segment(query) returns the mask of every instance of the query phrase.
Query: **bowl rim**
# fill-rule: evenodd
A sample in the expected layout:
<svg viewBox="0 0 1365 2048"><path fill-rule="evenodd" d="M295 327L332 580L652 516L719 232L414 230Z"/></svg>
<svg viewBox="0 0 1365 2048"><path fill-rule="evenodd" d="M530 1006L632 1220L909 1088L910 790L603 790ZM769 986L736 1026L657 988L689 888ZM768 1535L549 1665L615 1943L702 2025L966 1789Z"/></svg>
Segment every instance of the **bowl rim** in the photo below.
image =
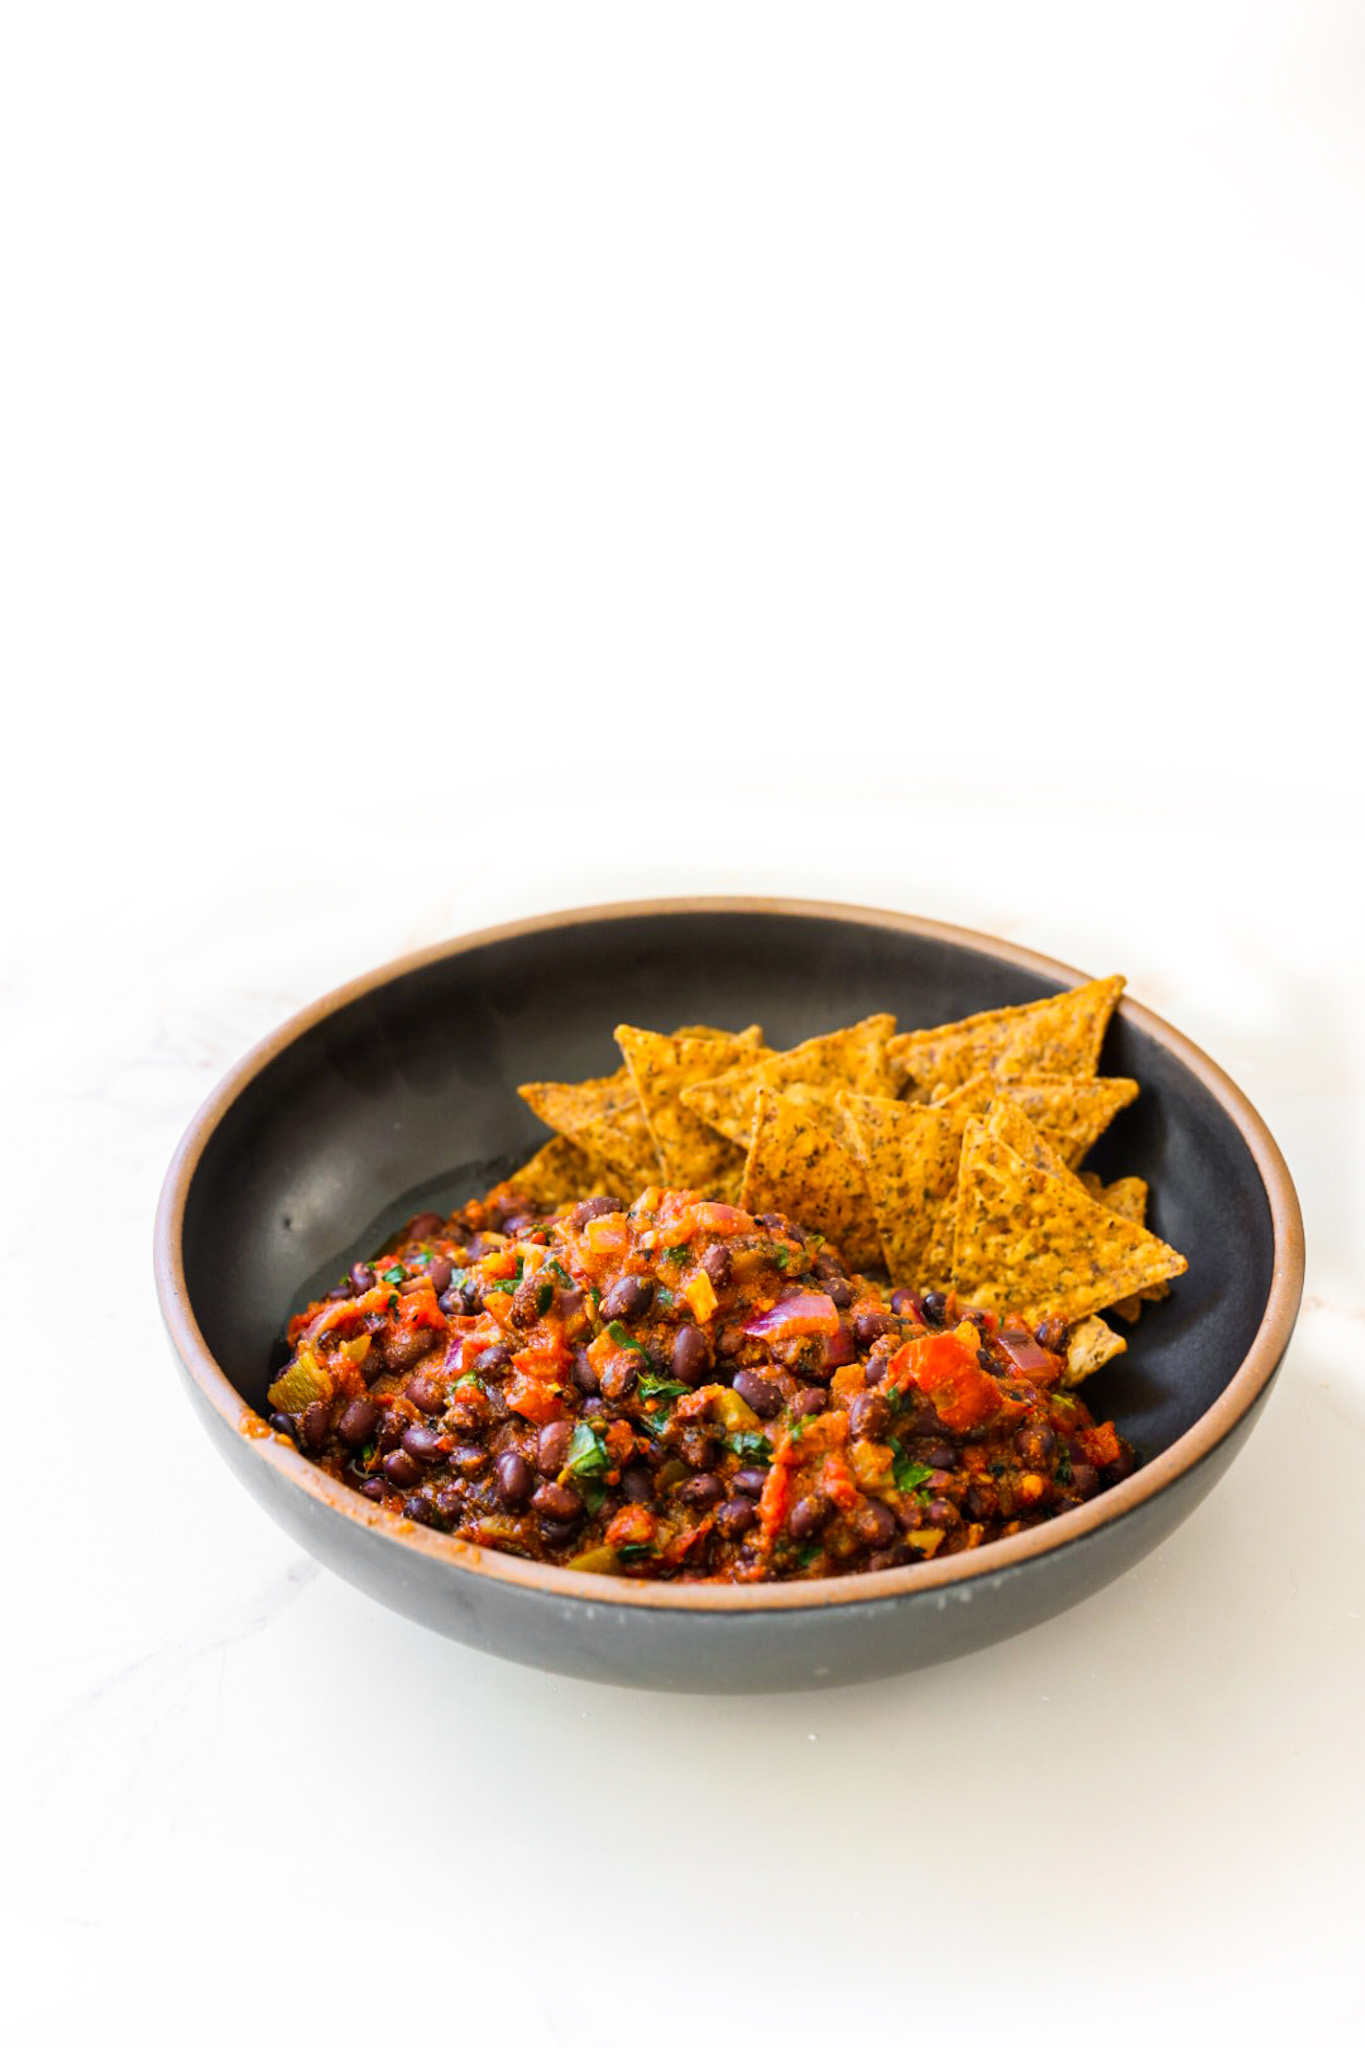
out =
<svg viewBox="0 0 1365 2048"><path fill-rule="evenodd" d="M412 952L346 982L294 1014L246 1053L217 1084L195 1113L172 1157L159 1199L154 1232L154 1272L163 1321L189 1381L210 1409L286 1482L346 1518L366 1535L521 1591L598 1604L736 1616L916 1598L970 1597L973 1582L1001 1577L1094 1535L1136 1511L1209 1457L1251 1412L1269 1387L1293 1332L1304 1278L1304 1234L1299 1200L1281 1151L1247 1096L1210 1057L1152 1011L1125 995L1119 1006L1124 1016L1192 1071L1234 1121L1256 1163L1270 1209L1274 1247L1272 1280L1263 1315L1249 1349L1224 1390L1176 1442L1108 1491L1044 1525L944 1559L815 1581L725 1584L650 1582L576 1572L490 1550L391 1514L311 1463L239 1394L213 1356L190 1305L183 1263L183 1221L188 1194L201 1157L216 1128L254 1079L286 1048L329 1016L385 985L459 954L549 930L634 917L718 914L821 918L930 938L1036 972L1070 987L1092 978L1048 956L955 924L877 908L801 898L702 896L612 902L500 923Z"/></svg>

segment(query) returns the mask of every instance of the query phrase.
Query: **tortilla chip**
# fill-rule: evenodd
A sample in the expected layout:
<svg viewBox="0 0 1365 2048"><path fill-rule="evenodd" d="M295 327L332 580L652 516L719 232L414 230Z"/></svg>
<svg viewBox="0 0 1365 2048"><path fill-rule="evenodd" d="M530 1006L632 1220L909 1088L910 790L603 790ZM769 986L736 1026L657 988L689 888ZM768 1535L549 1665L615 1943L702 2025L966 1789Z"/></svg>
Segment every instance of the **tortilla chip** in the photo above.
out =
<svg viewBox="0 0 1365 2048"><path fill-rule="evenodd" d="M959 1164L965 1123L989 1103L994 1085L988 1076L979 1076L935 1105L915 1105L841 1091L837 1099L841 1117L840 1136L862 1165L875 1212L885 1264L895 1284L932 1289L949 1284Z"/></svg>
<svg viewBox="0 0 1365 2048"><path fill-rule="evenodd" d="M777 1090L764 1085L758 1092L753 1141L749 1151L740 1196L740 1206L755 1215L777 1210L831 1240L854 1271L879 1262L880 1250L870 1196L858 1161L811 1114Z"/></svg>
<svg viewBox="0 0 1365 2048"><path fill-rule="evenodd" d="M515 1189L537 1210L555 1210L596 1194L608 1194L628 1200L631 1194L601 1159L595 1159L566 1137L556 1135L502 1184Z"/></svg>
<svg viewBox="0 0 1365 2048"><path fill-rule="evenodd" d="M762 1029L757 1023L737 1032L704 1024L680 1026L671 1036L675 1039L703 1039L733 1042L762 1049L767 1045Z"/></svg>
<svg viewBox="0 0 1365 2048"><path fill-rule="evenodd" d="M625 1183L632 1195L660 1178L659 1162L635 1085L624 1066L615 1075L578 1084L536 1083L523 1084L517 1091L539 1117L554 1130L602 1160Z"/></svg>
<svg viewBox="0 0 1365 2048"><path fill-rule="evenodd" d="M1149 1190L1146 1181L1137 1176L1124 1176L1105 1186L1095 1174L1083 1174L1081 1178L1093 1197L1139 1225L1144 1225ZM1169 1296L1169 1283L1162 1281L1138 1290L1134 1294L1112 1304L1112 1311L1131 1324L1139 1319L1143 1301L1155 1301Z"/></svg>
<svg viewBox="0 0 1365 2048"><path fill-rule="evenodd" d="M1001 1092L1048 1138L1069 1166L1074 1169L1119 1112L1137 1098L1139 1085L1131 1079L1022 1075L1001 1085Z"/></svg>
<svg viewBox="0 0 1365 2048"><path fill-rule="evenodd" d="M737 1067L741 1048L748 1042L747 1057L754 1062L762 1056L747 1032L736 1039L716 1033L703 1036L665 1035L622 1024L614 1033L633 1079L666 1185L722 1198L737 1189L744 1167L744 1151L688 1109L680 1098L683 1089Z"/></svg>
<svg viewBox="0 0 1365 2048"><path fill-rule="evenodd" d="M1113 1330L1098 1316L1090 1316L1077 1323L1067 1335L1067 1364L1062 1384L1068 1388L1078 1385L1112 1359L1127 1350L1126 1339Z"/></svg>
<svg viewBox="0 0 1365 2048"><path fill-rule="evenodd" d="M983 1069L1001 1079L1038 1074L1090 1077L1095 1073L1104 1032L1124 985L1123 976L1113 976L1031 1004L984 1012L932 1029L900 1034L889 1042L888 1057L901 1081L929 1091L941 1086L956 1087Z"/></svg>
<svg viewBox="0 0 1365 2048"><path fill-rule="evenodd" d="M878 1096L893 1096L898 1090L886 1060L886 1044L896 1024L893 1016L879 1013L847 1028L807 1040L789 1051L683 1090L683 1100L698 1116L738 1144L747 1146L754 1131L759 1088L778 1090L797 1083Z"/></svg>
<svg viewBox="0 0 1365 2048"><path fill-rule="evenodd" d="M1053 1314L1072 1324L1145 1286L1186 1271L1188 1262L1171 1247L1091 1197L1070 1171L1051 1172L1016 1152L983 1120L971 1119L964 1137L954 1243L954 1284L964 1299L999 1312L1019 1311L1031 1321Z"/></svg>

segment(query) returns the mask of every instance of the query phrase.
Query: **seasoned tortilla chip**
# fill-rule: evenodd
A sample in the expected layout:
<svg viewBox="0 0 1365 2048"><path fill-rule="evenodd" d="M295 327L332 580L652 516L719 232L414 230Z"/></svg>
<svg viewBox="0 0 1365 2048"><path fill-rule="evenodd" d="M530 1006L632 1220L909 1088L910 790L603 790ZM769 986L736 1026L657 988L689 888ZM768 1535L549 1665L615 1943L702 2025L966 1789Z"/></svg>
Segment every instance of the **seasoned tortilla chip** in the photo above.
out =
<svg viewBox="0 0 1365 2048"><path fill-rule="evenodd" d="M901 1034L890 1041L888 1055L899 1080L929 1092L943 1085L957 1087L978 1071L987 1070L1001 1079L1030 1074L1093 1076L1105 1030L1124 985L1123 976L1113 976L1031 1004L985 1012L935 1028Z"/></svg>
<svg viewBox="0 0 1365 2048"><path fill-rule="evenodd" d="M556 1135L502 1184L518 1191L536 1210L554 1210L593 1195L606 1193L627 1200L631 1193L604 1162L591 1156L567 1138Z"/></svg>
<svg viewBox="0 0 1365 2048"><path fill-rule="evenodd" d="M878 1096L891 1096L898 1092L886 1060L886 1044L896 1024L893 1016L879 1013L847 1028L805 1041L789 1051L683 1090L683 1100L698 1116L738 1144L747 1146L754 1128L759 1087L777 1090L799 1083Z"/></svg>
<svg viewBox="0 0 1365 2048"><path fill-rule="evenodd" d="M750 1035L668 1036L623 1024L614 1032L635 1085L653 1144L657 1150L663 1183L678 1188L693 1189L720 1199L733 1192L743 1174L744 1151L696 1115L680 1100L683 1089L762 1056Z"/></svg>
<svg viewBox="0 0 1365 2048"><path fill-rule="evenodd" d="M970 1120L963 1143L954 1246L954 1284L964 1299L999 1312L1017 1311L1032 1320L1054 1314L1071 1324L1148 1284L1167 1279L1187 1270L1184 1256L1112 1209L1094 1201L1069 1171L1049 1172L1009 1147L983 1119Z"/></svg>
<svg viewBox="0 0 1365 2048"><path fill-rule="evenodd" d="M1127 1350L1126 1339L1111 1329L1099 1316L1088 1316L1078 1323L1067 1333L1067 1364L1062 1384L1069 1388L1078 1385L1112 1359Z"/></svg>
<svg viewBox="0 0 1365 2048"><path fill-rule="evenodd" d="M1025 1075L1001 1083L1001 1093L1047 1137L1069 1166L1074 1169L1119 1112L1135 1100L1140 1090L1136 1081L1123 1078Z"/></svg>
<svg viewBox="0 0 1365 2048"><path fill-rule="evenodd" d="M894 1283L931 1289L949 1284L958 1174L963 1132L969 1117L980 1113L990 1101L994 1085L988 1076L979 1076L935 1105L915 1105L841 1091L837 1099L841 1115L840 1136L862 1165L876 1216L885 1263Z"/></svg>
<svg viewBox="0 0 1365 2048"><path fill-rule="evenodd" d="M1139 1225L1145 1225L1148 1184L1138 1176L1124 1176L1105 1186L1096 1175L1087 1173L1080 1177L1093 1197ZM1112 1304L1112 1311L1131 1324L1139 1319L1143 1302L1164 1299L1170 1292L1168 1282L1162 1281L1138 1290L1134 1294Z"/></svg>
<svg viewBox="0 0 1365 2048"><path fill-rule="evenodd" d="M634 1194L659 1178L659 1162L634 1082L625 1066L617 1074L579 1084L533 1083L522 1085L517 1092L550 1128L606 1162Z"/></svg>
<svg viewBox="0 0 1365 2048"><path fill-rule="evenodd" d="M680 1026L671 1036L676 1039L701 1039L726 1041L762 1049L766 1044L762 1028L757 1024L746 1027L741 1032L732 1032L726 1029L703 1024Z"/></svg>
<svg viewBox="0 0 1365 2048"><path fill-rule="evenodd" d="M854 1271L879 1262L880 1250L870 1196L858 1161L810 1113L774 1088L759 1089L754 1132L740 1193L740 1206L754 1214L779 1211L831 1240Z"/></svg>

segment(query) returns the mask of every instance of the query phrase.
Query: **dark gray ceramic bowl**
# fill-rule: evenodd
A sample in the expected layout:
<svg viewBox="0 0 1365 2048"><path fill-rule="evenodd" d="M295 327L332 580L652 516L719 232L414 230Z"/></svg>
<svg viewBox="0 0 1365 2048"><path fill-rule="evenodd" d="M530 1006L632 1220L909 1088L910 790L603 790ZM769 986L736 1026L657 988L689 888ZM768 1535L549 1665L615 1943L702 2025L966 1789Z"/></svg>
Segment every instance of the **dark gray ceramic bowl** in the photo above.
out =
<svg viewBox="0 0 1365 2048"><path fill-rule="evenodd" d="M885 1009L910 1028L1052 993L1085 978L1049 960L962 930L882 912L819 904L721 899L614 906L504 926L398 962L327 997L272 1035L226 1078L195 1118L169 1170L156 1224L156 1272L162 1310L191 1398L223 1455L263 1506L309 1550L369 1594L471 1646L580 1677L683 1691L761 1691L867 1680L974 1650L1042 1621L1097 1590L1163 1540L1206 1495L1248 1437L1290 1338L1302 1287L1303 1249L1299 1204L1279 1150L1246 1098L1208 1058L1149 1012L1125 1000L1107 1036L1104 1067L1139 1079L1142 1091L1089 1160L1104 1175L1139 1172L1152 1183L1151 1226L1187 1253L1190 1271L1135 1330L1128 1354L1087 1387L1087 1397L1139 1449L1144 1462L1126 1482L1048 1525L952 1559L816 1584L669 1586L575 1574L473 1547L384 1513L307 1462L260 1419L273 1345L287 1316L413 1211L462 1202L522 1161L545 1136L514 1090L523 1079L581 1079L614 1066L617 1021L664 1029L698 1019L736 1028L758 1019L777 1046Z"/></svg>

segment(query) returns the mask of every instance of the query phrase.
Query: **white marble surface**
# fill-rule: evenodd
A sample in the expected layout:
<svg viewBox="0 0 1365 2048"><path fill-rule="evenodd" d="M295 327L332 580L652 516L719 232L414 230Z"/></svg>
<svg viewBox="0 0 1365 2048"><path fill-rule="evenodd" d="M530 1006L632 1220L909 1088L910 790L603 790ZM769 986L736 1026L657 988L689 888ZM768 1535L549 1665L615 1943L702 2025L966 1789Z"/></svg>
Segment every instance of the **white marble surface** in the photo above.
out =
<svg viewBox="0 0 1365 2048"><path fill-rule="evenodd" d="M135 2020L148 2042L301 2037L318 1973L341 1974L327 2025L553 2044L827 2039L833 2029L919 2040L1347 2039L1358 2020L1365 1493L1365 842L1359 802L1365 307L1360 22L1345 7L1186 5L1109 18L1089 8L934 10L239 10L47 9L19 31L0 136L27 172L9 269L25 316L2 337L17 405L5 474L10 715L3 993L8 1351L5 2004L33 2041L83 2041ZM811 1698L713 1701L610 1692L495 1663L416 1630L312 1566L220 1467L174 1381L150 1285L151 1212L177 1134L223 1069L306 999L399 951L506 916L614 898L711 890L857 899L954 919L1107 973L1207 1047L1262 1108L1299 1184L1308 1230L1307 1302L1280 1384L1244 1457L1187 1526L1105 1595L1010 1644L917 1677Z"/></svg>

